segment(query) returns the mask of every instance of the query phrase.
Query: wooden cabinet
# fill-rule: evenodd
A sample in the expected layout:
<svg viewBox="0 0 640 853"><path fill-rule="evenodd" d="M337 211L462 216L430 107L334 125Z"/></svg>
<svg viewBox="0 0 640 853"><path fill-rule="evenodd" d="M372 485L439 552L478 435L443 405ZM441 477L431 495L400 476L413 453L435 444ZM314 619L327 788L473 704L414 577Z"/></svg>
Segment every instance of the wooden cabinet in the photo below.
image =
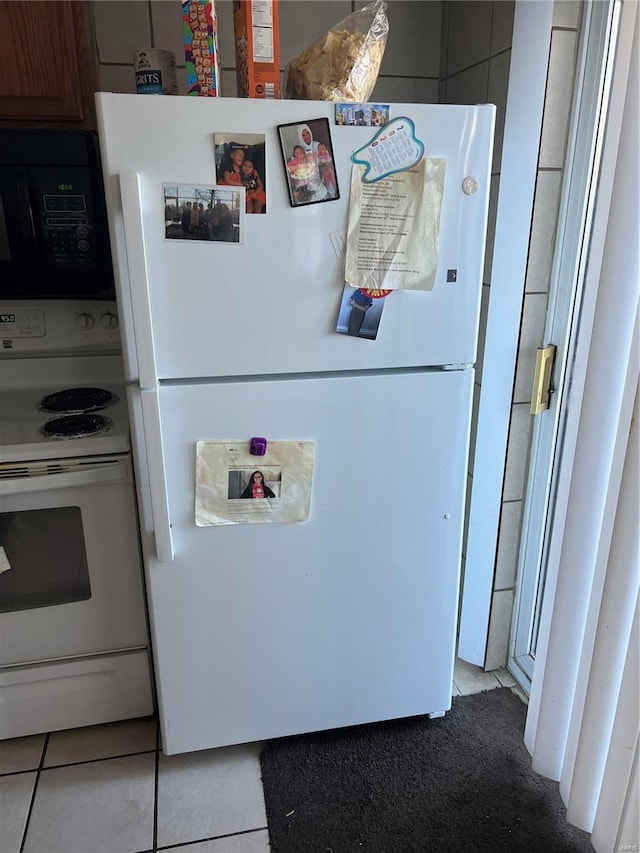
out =
<svg viewBox="0 0 640 853"><path fill-rule="evenodd" d="M94 95L97 77L90 14L87 2L53 2L37 0L3 0L0 4L0 127L47 127L92 129L95 125Z"/></svg>

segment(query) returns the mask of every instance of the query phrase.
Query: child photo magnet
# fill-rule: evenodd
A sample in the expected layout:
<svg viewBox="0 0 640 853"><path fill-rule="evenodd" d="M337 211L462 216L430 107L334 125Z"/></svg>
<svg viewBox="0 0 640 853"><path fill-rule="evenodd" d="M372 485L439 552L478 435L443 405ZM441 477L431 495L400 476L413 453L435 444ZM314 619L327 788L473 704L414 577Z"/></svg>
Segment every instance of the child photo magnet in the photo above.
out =
<svg viewBox="0 0 640 853"><path fill-rule="evenodd" d="M246 214L262 214L267 213L265 139L264 134L232 133L214 133L214 141L216 168L216 181L219 186L245 187Z"/></svg>
<svg viewBox="0 0 640 853"><path fill-rule="evenodd" d="M329 122L327 118L322 118L278 126L284 165L291 205L294 207L339 199L339 191L335 169Z"/></svg>

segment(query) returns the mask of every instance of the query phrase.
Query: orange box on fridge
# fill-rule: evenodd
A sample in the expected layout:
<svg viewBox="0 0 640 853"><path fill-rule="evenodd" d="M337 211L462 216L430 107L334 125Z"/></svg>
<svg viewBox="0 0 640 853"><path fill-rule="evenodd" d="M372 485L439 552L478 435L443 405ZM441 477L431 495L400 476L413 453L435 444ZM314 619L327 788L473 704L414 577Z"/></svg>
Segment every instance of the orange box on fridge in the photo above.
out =
<svg viewBox="0 0 640 853"><path fill-rule="evenodd" d="M244 97L268 99L280 97L279 43L278 22L278 0L234 0L234 29L236 52L236 64L238 97Z"/></svg>

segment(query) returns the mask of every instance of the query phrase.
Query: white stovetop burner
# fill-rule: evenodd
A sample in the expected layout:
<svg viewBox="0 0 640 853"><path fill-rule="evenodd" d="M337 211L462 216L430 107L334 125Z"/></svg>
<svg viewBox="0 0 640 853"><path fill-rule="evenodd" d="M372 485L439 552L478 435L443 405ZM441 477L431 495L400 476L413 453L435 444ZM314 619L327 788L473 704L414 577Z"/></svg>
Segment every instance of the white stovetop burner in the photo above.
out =
<svg viewBox="0 0 640 853"><path fill-rule="evenodd" d="M45 303L41 308L28 306L28 312L21 313L13 306L0 305L1 313L9 314L13 308L17 317L26 318L22 325L23 331L34 315L37 322L36 335L31 339L25 336L14 341L21 349L20 354L4 352L0 364L0 464L130 452L127 402L121 355L104 350L110 344L113 351L113 333L97 330L95 347L90 335L83 328L80 343L74 340L74 329L79 328L69 320L89 313L93 306L76 303ZM108 404L90 412L95 421L104 418L100 428L96 433L65 437L50 437L43 430L46 423L60 417L77 421L76 411L67 413L46 411L41 408L42 400L49 395L78 388L104 389ZM102 315L109 306L103 303L98 308ZM62 350L62 342L67 344L66 350ZM7 326L1 333L7 335ZM62 425L68 430L69 422Z"/></svg>

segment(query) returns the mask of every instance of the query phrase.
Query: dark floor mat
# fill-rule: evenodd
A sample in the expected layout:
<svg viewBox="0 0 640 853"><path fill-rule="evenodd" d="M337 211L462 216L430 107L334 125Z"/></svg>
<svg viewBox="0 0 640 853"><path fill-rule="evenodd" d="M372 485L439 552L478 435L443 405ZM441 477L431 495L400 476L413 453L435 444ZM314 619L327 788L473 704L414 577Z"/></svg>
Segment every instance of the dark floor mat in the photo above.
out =
<svg viewBox="0 0 640 853"><path fill-rule="evenodd" d="M490 853L593 853L588 834L568 824L556 783L531 771L531 759L523 743L526 706L507 688L453 699L453 709L443 718L431 720L423 716L269 741L261 757L266 806L272 853L434 853L486 851Z"/></svg>

